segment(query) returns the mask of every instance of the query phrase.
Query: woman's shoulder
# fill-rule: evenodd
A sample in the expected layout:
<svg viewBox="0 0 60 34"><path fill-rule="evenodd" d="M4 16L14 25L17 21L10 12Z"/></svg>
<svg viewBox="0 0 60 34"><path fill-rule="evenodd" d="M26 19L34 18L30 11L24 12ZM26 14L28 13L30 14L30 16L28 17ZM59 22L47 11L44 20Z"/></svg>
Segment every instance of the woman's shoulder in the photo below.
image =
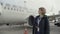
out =
<svg viewBox="0 0 60 34"><path fill-rule="evenodd" d="M36 19L40 16L38 15L34 18Z"/></svg>

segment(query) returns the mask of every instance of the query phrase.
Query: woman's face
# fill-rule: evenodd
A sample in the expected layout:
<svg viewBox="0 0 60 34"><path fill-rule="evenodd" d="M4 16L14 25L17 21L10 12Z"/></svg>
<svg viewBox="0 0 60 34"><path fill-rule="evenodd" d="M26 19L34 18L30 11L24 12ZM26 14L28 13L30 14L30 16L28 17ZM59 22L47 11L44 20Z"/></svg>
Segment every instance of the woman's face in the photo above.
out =
<svg viewBox="0 0 60 34"><path fill-rule="evenodd" d="M45 15L46 11L46 9L44 8L40 8L38 12L40 14Z"/></svg>

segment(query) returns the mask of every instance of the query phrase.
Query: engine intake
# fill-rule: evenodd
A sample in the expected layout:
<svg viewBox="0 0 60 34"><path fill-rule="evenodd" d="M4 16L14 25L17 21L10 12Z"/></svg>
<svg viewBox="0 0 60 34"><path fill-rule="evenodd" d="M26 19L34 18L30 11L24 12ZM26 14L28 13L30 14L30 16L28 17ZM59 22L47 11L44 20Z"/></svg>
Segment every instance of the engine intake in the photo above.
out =
<svg viewBox="0 0 60 34"><path fill-rule="evenodd" d="M32 16L29 16L28 20L28 24L31 26L33 26L34 20L34 16L30 15Z"/></svg>

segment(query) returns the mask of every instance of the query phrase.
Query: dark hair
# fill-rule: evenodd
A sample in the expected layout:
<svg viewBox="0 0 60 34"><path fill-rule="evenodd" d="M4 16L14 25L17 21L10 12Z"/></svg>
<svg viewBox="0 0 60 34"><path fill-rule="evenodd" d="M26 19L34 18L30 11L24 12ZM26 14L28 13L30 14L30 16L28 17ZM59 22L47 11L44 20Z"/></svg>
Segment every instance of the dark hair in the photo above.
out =
<svg viewBox="0 0 60 34"><path fill-rule="evenodd" d="M43 9L46 9L44 7L40 7L39 10L43 11Z"/></svg>

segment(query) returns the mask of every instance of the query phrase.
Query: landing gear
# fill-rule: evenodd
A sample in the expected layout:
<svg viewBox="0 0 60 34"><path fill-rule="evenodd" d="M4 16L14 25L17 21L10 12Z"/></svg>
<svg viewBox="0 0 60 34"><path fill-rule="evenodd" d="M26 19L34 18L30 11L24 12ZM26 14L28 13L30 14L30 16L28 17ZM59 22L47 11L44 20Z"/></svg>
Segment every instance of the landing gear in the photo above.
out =
<svg viewBox="0 0 60 34"><path fill-rule="evenodd" d="M6 25L9 26L8 22Z"/></svg>
<svg viewBox="0 0 60 34"><path fill-rule="evenodd" d="M59 28L60 27L60 23L55 23L55 26L56 24Z"/></svg>

